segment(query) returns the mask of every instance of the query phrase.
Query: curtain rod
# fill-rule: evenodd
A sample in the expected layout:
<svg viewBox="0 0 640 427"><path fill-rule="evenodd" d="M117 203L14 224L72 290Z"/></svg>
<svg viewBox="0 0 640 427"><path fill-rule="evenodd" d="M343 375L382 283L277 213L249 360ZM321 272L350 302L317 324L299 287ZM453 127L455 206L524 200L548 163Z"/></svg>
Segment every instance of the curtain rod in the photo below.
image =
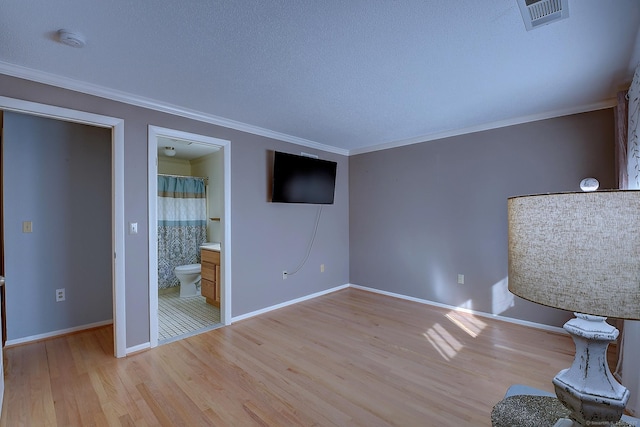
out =
<svg viewBox="0 0 640 427"><path fill-rule="evenodd" d="M180 178L200 178L206 180L210 179L208 178L210 177L189 176L182 175L168 174L164 174L158 173L159 176L164 176Z"/></svg>
<svg viewBox="0 0 640 427"><path fill-rule="evenodd" d="M208 179L208 177L192 176L180 175L170 174L166 174L158 173L159 176L179 177L182 178L197 178Z"/></svg>

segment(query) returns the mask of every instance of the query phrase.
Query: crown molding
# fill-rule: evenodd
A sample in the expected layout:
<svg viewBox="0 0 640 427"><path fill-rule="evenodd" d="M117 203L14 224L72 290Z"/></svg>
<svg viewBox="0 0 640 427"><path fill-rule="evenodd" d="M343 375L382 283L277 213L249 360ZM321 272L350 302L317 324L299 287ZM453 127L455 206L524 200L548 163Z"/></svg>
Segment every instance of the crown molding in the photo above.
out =
<svg viewBox="0 0 640 427"><path fill-rule="evenodd" d="M389 142L350 150L349 155L355 155L378 151L420 143L432 141L460 135L495 129L510 126L565 116L600 110L617 106L617 100L614 98L600 102L564 109L525 116L510 119L472 126L460 129L445 131L437 133L424 135L402 140Z"/></svg>
<svg viewBox="0 0 640 427"><path fill-rule="evenodd" d="M349 156L348 150L335 147L256 126L190 109L148 98L61 76L52 74L5 62L0 61L0 73L11 76L103 98L195 120L256 135L274 139L337 154Z"/></svg>
<svg viewBox="0 0 640 427"><path fill-rule="evenodd" d="M348 150L332 146L236 121L163 102L104 87L0 61L0 73L11 76L70 90L157 111L187 118L261 136L327 152L348 156L384 150L442 139L477 132L565 116L604 109L613 107L618 104L615 98L596 103L588 104L574 107L472 126L464 128L435 133Z"/></svg>

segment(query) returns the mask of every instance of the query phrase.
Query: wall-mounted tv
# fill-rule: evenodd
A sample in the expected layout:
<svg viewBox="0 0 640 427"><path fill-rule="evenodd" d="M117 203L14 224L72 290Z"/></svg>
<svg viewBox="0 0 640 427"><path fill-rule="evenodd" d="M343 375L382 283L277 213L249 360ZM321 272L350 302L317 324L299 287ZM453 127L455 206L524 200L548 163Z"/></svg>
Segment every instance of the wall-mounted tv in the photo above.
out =
<svg viewBox="0 0 640 427"><path fill-rule="evenodd" d="M272 202L281 203L334 204L335 183L337 167L337 163L330 161L304 156L285 153L275 151L274 155L272 189Z"/></svg>

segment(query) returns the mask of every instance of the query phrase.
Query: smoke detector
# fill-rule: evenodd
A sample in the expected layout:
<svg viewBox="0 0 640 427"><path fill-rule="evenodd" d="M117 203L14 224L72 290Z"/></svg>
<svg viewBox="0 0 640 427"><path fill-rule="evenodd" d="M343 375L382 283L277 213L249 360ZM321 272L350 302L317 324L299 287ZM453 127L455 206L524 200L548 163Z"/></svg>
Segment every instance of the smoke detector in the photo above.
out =
<svg viewBox="0 0 640 427"><path fill-rule="evenodd" d="M568 5L568 0L517 0L527 32L528 31L562 19L568 18L569 14Z"/></svg>
<svg viewBox="0 0 640 427"><path fill-rule="evenodd" d="M76 48L81 48L87 44L83 35L77 32L65 29L59 29L58 32L59 41L64 44Z"/></svg>

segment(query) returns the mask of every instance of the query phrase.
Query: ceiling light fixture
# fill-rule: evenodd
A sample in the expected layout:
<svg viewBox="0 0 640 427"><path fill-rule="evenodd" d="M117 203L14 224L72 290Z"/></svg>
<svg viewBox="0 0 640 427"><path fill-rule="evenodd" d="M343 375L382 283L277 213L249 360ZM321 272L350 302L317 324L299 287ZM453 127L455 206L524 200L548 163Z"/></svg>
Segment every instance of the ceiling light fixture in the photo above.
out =
<svg viewBox="0 0 640 427"><path fill-rule="evenodd" d="M85 37L81 34L77 32L71 30L65 29L59 29L58 32L59 41L64 44L76 48L81 48L85 46L86 42Z"/></svg>
<svg viewBox="0 0 640 427"><path fill-rule="evenodd" d="M171 157L175 156L176 152L174 147L165 147L164 152L165 155Z"/></svg>

